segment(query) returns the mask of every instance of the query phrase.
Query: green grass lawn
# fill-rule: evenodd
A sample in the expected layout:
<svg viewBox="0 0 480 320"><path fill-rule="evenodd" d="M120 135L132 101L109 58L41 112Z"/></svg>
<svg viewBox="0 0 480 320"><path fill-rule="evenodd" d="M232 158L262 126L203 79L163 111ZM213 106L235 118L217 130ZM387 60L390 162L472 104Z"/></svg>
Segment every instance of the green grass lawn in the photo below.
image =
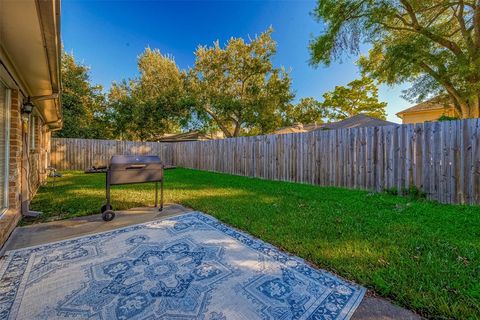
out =
<svg viewBox="0 0 480 320"><path fill-rule="evenodd" d="M390 298L398 304L416 311L425 316L435 318L480 319L480 207L444 205L437 203L363 191L321 187L291 183L269 181L184 169L166 171L165 201L179 203L206 212L225 222L306 259L319 267L329 270L365 286L382 296ZM38 222L97 213L104 201L104 175L88 175L78 172L69 172L59 179L54 189L50 184L41 188L31 205L32 209L43 211L44 215ZM112 199L114 210L153 204L153 185L113 186Z"/></svg>

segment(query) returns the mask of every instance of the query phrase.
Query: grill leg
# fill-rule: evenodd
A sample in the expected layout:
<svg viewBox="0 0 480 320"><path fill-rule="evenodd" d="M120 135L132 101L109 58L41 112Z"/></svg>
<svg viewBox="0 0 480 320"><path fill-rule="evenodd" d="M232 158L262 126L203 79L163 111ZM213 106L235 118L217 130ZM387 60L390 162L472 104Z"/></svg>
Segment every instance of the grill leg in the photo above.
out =
<svg viewBox="0 0 480 320"><path fill-rule="evenodd" d="M158 182L155 182L155 208L158 207Z"/></svg>
<svg viewBox="0 0 480 320"><path fill-rule="evenodd" d="M160 189L161 194L160 207L160 211L163 211L164 197L163 188L164 190L164 186L163 177L160 183L161 183L161 191Z"/></svg>
<svg viewBox="0 0 480 320"><path fill-rule="evenodd" d="M109 174L107 171L106 176L106 205L108 209L111 206L110 201L110 183Z"/></svg>

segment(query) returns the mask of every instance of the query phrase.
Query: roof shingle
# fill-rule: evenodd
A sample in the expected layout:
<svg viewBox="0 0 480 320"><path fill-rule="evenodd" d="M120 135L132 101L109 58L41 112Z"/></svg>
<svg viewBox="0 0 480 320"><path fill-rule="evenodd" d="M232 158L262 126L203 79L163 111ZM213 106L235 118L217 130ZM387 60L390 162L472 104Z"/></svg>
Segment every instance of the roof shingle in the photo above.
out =
<svg viewBox="0 0 480 320"><path fill-rule="evenodd" d="M397 116L401 117L404 113L416 112L432 110L443 109L448 109L453 107L452 103L451 102L448 98L449 97L441 96L437 96L433 98L413 106L403 110L397 113Z"/></svg>
<svg viewBox="0 0 480 320"><path fill-rule="evenodd" d="M340 121L328 123L325 124L320 128L316 130L339 129L344 129L360 127L386 126L392 125L396 125L396 123L391 122L362 114L357 115L353 116Z"/></svg>
<svg viewBox="0 0 480 320"><path fill-rule="evenodd" d="M396 125L396 123L391 122L380 119L362 114L359 114L340 121L318 124L310 124L306 125L298 124L288 127L280 128L273 133L280 134L297 133L308 132L318 130L341 129L360 127L385 126L392 125Z"/></svg>

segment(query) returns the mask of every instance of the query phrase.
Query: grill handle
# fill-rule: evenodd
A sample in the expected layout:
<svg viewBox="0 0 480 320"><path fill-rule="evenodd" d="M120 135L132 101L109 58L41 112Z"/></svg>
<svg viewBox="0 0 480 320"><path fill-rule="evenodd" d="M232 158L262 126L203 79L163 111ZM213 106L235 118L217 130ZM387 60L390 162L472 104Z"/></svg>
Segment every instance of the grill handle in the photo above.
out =
<svg viewBox="0 0 480 320"><path fill-rule="evenodd" d="M142 169L146 167L146 165L144 164L131 164L133 165L128 165L130 166L126 167L126 170L138 169Z"/></svg>

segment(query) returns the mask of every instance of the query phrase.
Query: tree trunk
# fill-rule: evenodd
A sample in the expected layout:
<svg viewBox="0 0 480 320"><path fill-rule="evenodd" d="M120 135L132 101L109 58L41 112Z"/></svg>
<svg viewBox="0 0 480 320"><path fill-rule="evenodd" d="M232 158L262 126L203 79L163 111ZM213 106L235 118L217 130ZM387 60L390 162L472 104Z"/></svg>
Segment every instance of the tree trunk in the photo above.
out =
<svg viewBox="0 0 480 320"><path fill-rule="evenodd" d="M233 137L238 137L240 133L241 125L239 122L236 122L235 125L234 134L233 132Z"/></svg>
<svg viewBox="0 0 480 320"><path fill-rule="evenodd" d="M480 103L479 105L480 96L477 94L470 99L469 104L470 104L469 108L470 114L469 118L479 118L480 116Z"/></svg>
<svg viewBox="0 0 480 320"><path fill-rule="evenodd" d="M212 110L211 112L209 105L206 105L204 110L211 116L214 121L225 135L228 138L232 137L232 135L229 130L216 115Z"/></svg>
<svg viewBox="0 0 480 320"><path fill-rule="evenodd" d="M480 101L480 96L479 94L475 94L467 99L466 100L465 102L460 104L461 110L461 118L465 119L470 118L479 118L480 116L480 106L479 99Z"/></svg>
<svg viewBox="0 0 480 320"><path fill-rule="evenodd" d="M460 118L465 119L470 118L474 118L479 117L479 106L478 102L479 96L477 95L468 99L464 99L460 97L453 95L447 89L448 95L449 95L454 107L456 115Z"/></svg>
<svg viewBox="0 0 480 320"><path fill-rule="evenodd" d="M217 122L217 123L219 126L221 130L224 134L226 138L230 138L234 136L231 133L225 126L221 125Z"/></svg>

